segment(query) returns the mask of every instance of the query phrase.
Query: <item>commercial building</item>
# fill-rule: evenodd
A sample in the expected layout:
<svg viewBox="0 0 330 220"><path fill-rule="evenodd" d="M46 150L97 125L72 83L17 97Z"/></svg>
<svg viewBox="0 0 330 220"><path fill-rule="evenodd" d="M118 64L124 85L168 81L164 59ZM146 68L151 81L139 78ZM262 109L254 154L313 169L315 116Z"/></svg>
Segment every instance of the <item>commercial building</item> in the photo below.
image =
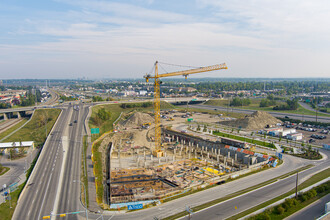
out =
<svg viewBox="0 0 330 220"><path fill-rule="evenodd" d="M290 133L292 134L287 134L287 139L297 141L298 140L302 140L303 136L303 134L301 133Z"/></svg>

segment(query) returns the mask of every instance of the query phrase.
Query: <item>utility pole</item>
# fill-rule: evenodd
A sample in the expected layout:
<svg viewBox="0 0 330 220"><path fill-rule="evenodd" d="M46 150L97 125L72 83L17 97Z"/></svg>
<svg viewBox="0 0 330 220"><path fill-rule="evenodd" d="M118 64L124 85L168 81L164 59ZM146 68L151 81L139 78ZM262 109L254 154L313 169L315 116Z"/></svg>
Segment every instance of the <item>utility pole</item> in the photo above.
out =
<svg viewBox="0 0 330 220"><path fill-rule="evenodd" d="M317 121L317 114L318 108L316 106L316 123Z"/></svg>
<svg viewBox="0 0 330 220"><path fill-rule="evenodd" d="M297 171L296 182L296 190L295 197L297 200L298 192L298 173Z"/></svg>

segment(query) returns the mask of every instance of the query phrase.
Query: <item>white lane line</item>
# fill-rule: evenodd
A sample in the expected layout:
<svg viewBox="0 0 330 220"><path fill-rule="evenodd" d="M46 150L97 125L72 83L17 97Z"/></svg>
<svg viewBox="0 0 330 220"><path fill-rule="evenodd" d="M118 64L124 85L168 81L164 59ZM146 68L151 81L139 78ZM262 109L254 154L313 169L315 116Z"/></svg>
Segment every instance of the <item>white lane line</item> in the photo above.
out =
<svg viewBox="0 0 330 220"><path fill-rule="evenodd" d="M60 194L62 190L63 184L64 173L66 166L68 154L69 143L68 136L62 136L62 141L63 151L64 149L61 165L60 176L58 181L59 181L57 185L56 194L53 208L53 212L56 213L58 212L58 207L60 203ZM67 134L68 132L68 126L64 132L64 134ZM52 219L56 219L54 218L52 217Z"/></svg>
<svg viewBox="0 0 330 220"><path fill-rule="evenodd" d="M49 178L48 182L44 196L41 206L38 216L38 220L39 218L40 220L41 212L43 209L44 203L48 190L52 176L53 172L51 172L51 174Z"/></svg>

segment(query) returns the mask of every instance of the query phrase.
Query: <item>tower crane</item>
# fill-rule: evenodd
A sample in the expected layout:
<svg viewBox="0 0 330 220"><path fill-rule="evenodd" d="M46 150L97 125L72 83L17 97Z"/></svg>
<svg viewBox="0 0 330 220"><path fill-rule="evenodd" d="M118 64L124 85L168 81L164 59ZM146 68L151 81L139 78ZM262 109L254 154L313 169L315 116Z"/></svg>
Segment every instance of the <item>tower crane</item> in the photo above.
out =
<svg viewBox="0 0 330 220"><path fill-rule="evenodd" d="M152 154L157 157L162 157L163 153L161 149L161 137L160 116L160 85L161 83L160 78L176 76L184 76L187 80L187 76L191 74L206 72L212 71L216 70L227 69L227 67L225 63L221 64L213 65L205 67L196 68L188 70L172 72L170 73L158 74L158 61L156 61L154 65L155 65L155 75L153 76L149 75L151 74L147 74L143 77L146 79L146 82L149 82L149 79L154 79L154 102L155 124L155 150Z"/></svg>

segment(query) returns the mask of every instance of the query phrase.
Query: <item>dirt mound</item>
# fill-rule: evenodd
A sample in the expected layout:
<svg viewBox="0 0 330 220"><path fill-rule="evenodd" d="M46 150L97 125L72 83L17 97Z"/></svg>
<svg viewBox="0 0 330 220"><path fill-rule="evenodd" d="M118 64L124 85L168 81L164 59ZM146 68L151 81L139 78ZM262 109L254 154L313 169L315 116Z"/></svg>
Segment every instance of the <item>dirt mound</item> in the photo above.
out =
<svg viewBox="0 0 330 220"><path fill-rule="evenodd" d="M268 113L263 111L257 111L252 114L248 115L243 118L232 121L224 121L219 123L221 124L228 125L233 127L242 128L249 130L257 130L265 128L267 125L272 126L276 125L277 123L281 123L281 121L277 119Z"/></svg>
<svg viewBox="0 0 330 220"><path fill-rule="evenodd" d="M128 127L141 126L145 123L153 123L154 121L154 120L149 114L138 112L136 112L130 116L127 120L121 122L120 125L124 127Z"/></svg>

